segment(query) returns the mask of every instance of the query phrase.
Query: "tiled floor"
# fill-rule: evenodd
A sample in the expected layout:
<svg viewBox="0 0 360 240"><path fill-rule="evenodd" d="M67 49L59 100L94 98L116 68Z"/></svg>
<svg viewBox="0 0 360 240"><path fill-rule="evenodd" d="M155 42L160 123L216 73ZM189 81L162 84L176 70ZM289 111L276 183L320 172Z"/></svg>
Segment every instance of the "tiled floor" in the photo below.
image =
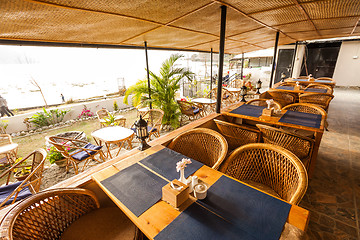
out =
<svg viewBox="0 0 360 240"><path fill-rule="evenodd" d="M310 239L324 239L328 240L337 239L356 239L360 240L359 227L360 203L360 90L336 89L334 93L335 97L331 102L328 117L329 127L329 131L325 132L320 146L316 168L312 179L310 180L308 189L306 194L300 205L311 212L309 227L307 232Z"/></svg>

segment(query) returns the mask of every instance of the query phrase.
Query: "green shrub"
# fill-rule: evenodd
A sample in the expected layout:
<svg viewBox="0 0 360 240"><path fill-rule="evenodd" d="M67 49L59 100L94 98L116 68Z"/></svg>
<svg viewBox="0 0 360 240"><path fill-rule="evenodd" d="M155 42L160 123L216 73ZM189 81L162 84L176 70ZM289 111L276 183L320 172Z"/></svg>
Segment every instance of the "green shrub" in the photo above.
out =
<svg viewBox="0 0 360 240"><path fill-rule="evenodd" d="M43 107L43 112L39 112L35 114L30 118L29 122L34 123L36 127L40 127L52 125L58 123L62 121L64 117L70 110L66 110L52 109L48 111L44 108Z"/></svg>

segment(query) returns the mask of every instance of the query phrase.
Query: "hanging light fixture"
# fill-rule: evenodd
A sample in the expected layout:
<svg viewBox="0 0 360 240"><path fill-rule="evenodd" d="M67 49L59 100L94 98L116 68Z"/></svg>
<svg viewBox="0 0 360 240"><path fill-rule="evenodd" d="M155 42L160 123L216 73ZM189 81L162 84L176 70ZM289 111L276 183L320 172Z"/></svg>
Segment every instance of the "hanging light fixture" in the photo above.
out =
<svg viewBox="0 0 360 240"><path fill-rule="evenodd" d="M260 93L259 89L260 90L262 86L262 83L260 79L256 82L256 87L257 91L256 94L260 94Z"/></svg>
<svg viewBox="0 0 360 240"><path fill-rule="evenodd" d="M137 138L141 141L139 148L141 151L145 150L150 147L146 142L145 140L147 139L149 135L148 132L148 123L143 119L141 115L139 120L135 122L135 129Z"/></svg>

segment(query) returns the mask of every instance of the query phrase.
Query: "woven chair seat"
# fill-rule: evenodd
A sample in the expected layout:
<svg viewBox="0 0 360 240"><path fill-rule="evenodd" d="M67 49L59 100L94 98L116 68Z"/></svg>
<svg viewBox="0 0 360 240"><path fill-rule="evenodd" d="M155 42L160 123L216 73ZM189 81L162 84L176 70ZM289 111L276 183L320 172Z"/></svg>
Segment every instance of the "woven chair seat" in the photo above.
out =
<svg viewBox="0 0 360 240"><path fill-rule="evenodd" d="M107 208L100 208L92 211L81 217L71 224L64 232L61 236L60 240L73 240L75 236L77 240L97 240L102 239L106 240L109 239L114 240L133 239L135 231L135 226L125 215L118 207L109 207Z"/></svg>
<svg viewBox="0 0 360 240"><path fill-rule="evenodd" d="M86 239L90 240L95 239L134 239L135 231L135 227L127 217L117 208L99 209L100 205L94 193L88 190L79 188L63 188L57 189L47 190L29 197L13 207L1 223L1 239L7 240L20 239Z"/></svg>
<svg viewBox="0 0 360 240"><path fill-rule="evenodd" d="M96 151L78 151L76 154L72 155L73 158L79 161L85 160L87 158L91 156L89 155L93 155L97 153ZM101 146L96 146L89 143L83 147L88 150L99 150L103 147Z"/></svg>
<svg viewBox="0 0 360 240"><path fill-rule="evenodd" d="M280 197L282 199L292 204L299 204L306 191L308 183L308 179L305 167L304 166L298 157L289 151L279 146L262 143L251 143L235 149L232 153L223 163L220 168L220 171L241 181L252 181L269 187L277 193Z"/></svg>

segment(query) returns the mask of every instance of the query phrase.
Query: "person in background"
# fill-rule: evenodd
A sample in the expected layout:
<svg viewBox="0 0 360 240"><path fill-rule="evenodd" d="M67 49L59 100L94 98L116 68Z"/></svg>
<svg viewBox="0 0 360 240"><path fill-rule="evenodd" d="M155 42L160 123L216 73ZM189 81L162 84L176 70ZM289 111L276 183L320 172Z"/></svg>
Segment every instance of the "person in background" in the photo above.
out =
<svg viewBox="0 0 360 240"><path fill-rule="evenodd" d="M62 102L65 102L65 99L63 94L61 92L61 96Z"/></svg>
<svg viewBox="0 0 360 240"><path fill-rule="evenodd" d="M9 110L9 109L7 105L7 101L1 96L0 97L0 109L1 117L2 117L6 114L8 117L13 116L15 115Z"/></svg>

